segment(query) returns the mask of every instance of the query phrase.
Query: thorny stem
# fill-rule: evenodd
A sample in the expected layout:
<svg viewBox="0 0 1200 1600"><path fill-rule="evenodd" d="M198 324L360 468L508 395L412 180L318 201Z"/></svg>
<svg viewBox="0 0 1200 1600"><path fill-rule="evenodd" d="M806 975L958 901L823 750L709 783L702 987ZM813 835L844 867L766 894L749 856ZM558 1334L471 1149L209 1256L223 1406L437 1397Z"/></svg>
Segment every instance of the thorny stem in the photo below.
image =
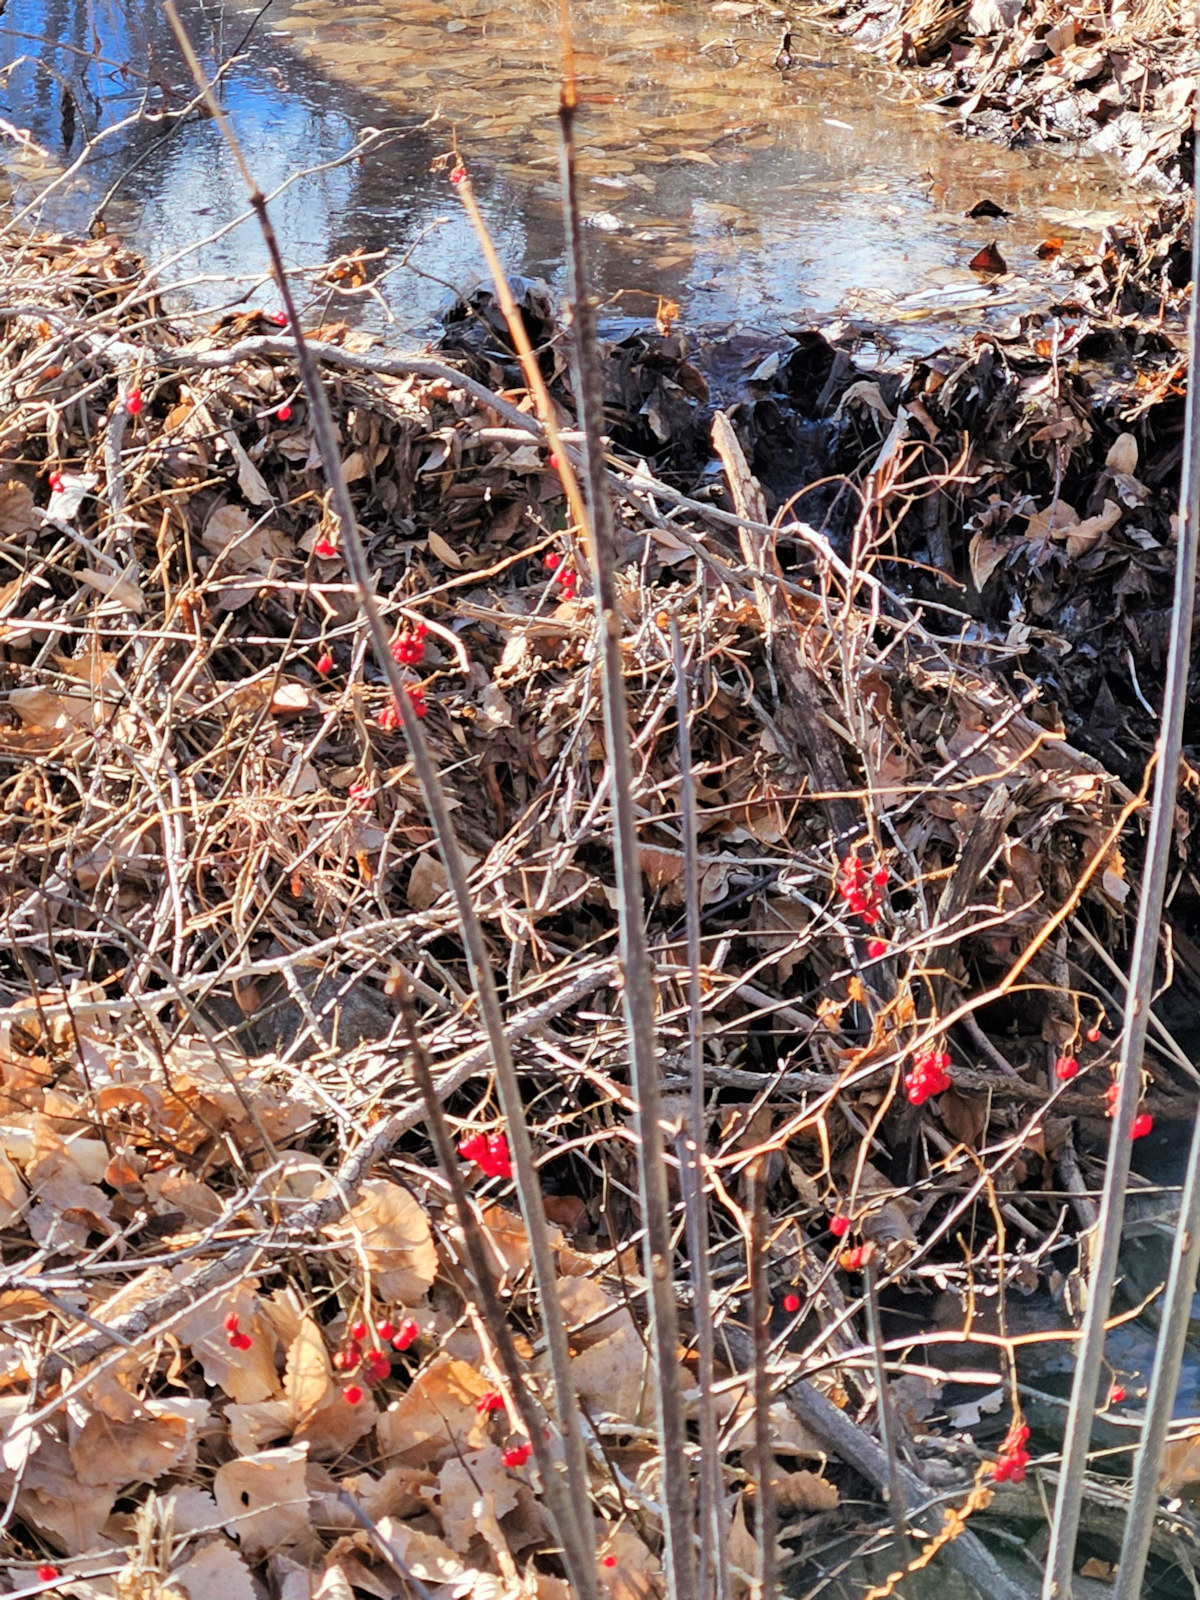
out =
<svg viewBox="0 0 1200 1600"><path fill-rule="evenodd" d="M714 1579L717 1600L729 1600L730 1586L727 1547L722 1524L723 1480L719 1448L719 1432L713 1397L715 1349L708 1237L708 1212L702 1165L705 1142L705 1074L701 978L700 897L695 784L691 760L689 687L678 620L671 617L671 640L675 682L680 794L679 804L683 849L683 885L686 914L688 1033L690 1091L686 1133L680 1162L693 1294L693 1313L697 1345L701 1507L699 1553L700 1594L707 1595Z"/></svg>
<svg viewBox="0 0 1200 1600"><path fill-rule="evenodd" d="M572 1491L550 1502L570 1579L582 1600L594 1600L596 1581L592 1524L585 1497L586 1459L572 1383L565 1322L557 1300L555 1265L517 1077L481 926L470 893L468 878L444 793L373 592L372 579L341 464L338 442L325 390L305 339L263 193L257 187L222 108L204 85L202 69L171 0L163 7L194 77L237 162L259 223L296 346L296 355L340 530L342 549L379 664L394 695L457 910L471 974L493 1058L515 1174L519 1203L527 1231L551 1363L557 1427L561 1435ZM558 1477L545 1478L548 1498Z"/></svg>
<svg viewBox="0 0 1200 1600"><path fill-rule="evenodd" d="M1161 1463L1172 1416L1200 1261L1200 1121L1195 1121L1140 1448L1137 1456L1125 1531L1113 1600L1139 1600L1158 1496ZM1180 494L1180 531L1167 695L1163 708L1162 755L1158 777L1164 794L1164 838L1169 842L1173 821L1177 760L1167 739L1181 736L1182 711L1186 693L1200 517L1200 401L1197 397L1200 347L1200 169L1194 175L1189 377L1185 425L1185 447ZM1143 1031L1149 1016L1148 990L1139 989ZM1166 849L1164 844L1159 885L1165 878ZM1132 984L1127 994L1127 1018L1135 992ZM1154 820L1158 821L1159 791L1156 787ZM1148 880L1142 907L1150 896ZM1120 1235L1119 1214L1113 1232Z"/></svg>
<svg viewBox="0 0 1200 1600"><path fill-rule="evenodd" d="M1045 1571L1044 1600L1071 1600L1073 1567L1093 1417L1097 1404L1107 1320L1118 1262L1131 1157L1131 1133L1142 1091L1142 1064L1149 1021L1164 896L1173 834L1184 716L1187 700L1200 515L1200 411L1196 390L1200 365L1200 301L1200 221L1193 212L1190 360L1173 611L1143 882L1126 995L1118 1076L1119 1096L1113 1114L1096 1237L1098 1241L1071 1396L1060 1477ZM1164 1326L1155 1373L1154 1426L1148 1421L1135 1487L1139 1498L1131 1505L1121 1569L1122 1595L1131 1597L1141 1590L1133 1575L1144 1567L1157 1481L1157 1466L1174 1393L1163 1394L1170 1363L1179 1371L1173 1341L1182 1349L1182 1332ZM1179 1252L1173 1262L1172 1283L1189 1301L1195 1285L1194 1271L1179 1290ZM1191 1229L1189 1257L1195 1252L1196 1219L1181 1212L1179 1229ZM1189 1167L1189 1201L1200 1204L1195 1176ZM1200 1159L1194 1146L1191 1166ZM1142 1532L1134 1515L1139 1506Z"/></svg>
<svg viewBox="0 0 1200 1600"><path fill-rule="evenodd" d="M621 623L617 603L613 522L604 455L602 380L598 363L594 305L590 297L580 221L573 130L577 104L571 50L568 0L559 0L565 71L559 107L564 220L570 270L575 388L583 445L605 724L610 773L624 1007L634 1091L640 1201L644 1225L644 1267L648 1291L664 1513L664 1567L668 1600L691 1600L696 1593L693 1505L677 1354L678 1328L669 1197L663 1148L660 1086L655 1033L655 990L643 919L643 896L633 796L633 768L621 649Z"/></svg>

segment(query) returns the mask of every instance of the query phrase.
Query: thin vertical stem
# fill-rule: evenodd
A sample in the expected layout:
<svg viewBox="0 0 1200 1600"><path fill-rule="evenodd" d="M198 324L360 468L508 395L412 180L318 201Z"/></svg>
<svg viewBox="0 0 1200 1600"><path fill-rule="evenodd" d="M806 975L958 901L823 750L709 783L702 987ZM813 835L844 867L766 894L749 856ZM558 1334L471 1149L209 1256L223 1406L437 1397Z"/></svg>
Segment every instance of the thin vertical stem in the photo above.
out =
<svg viewBox="0 0 1200 1600"><path fill-rule="evenodd" d="M728 1555L723 1525L723 1482L718 1425L713 1394L715 1352L711 1276L708 1248L708 1211L703 1169L706 1118L703 1026L701 979L701 920L695 784L691 758L690 695L678 618L673 615L670 623L676 699L686 936L688 1017L689 1105L681 1162L698 1361L700 1468L700 1595L715 1592L717 1600L730 1600Z"/></svg>
<svg viewBox="0 0 1200 1600"><path fill-rule="evenodd" d="M1200 422L1196 391L1200 362L1200 336L1197 313L1197 281L1200 276L1200 235L1193 215L1191 342L1180 516L1172 622L1145 868L1125 1006L1117 1104L1114 1111L1097 1231L1098 1249L1089 1285L1088 1302L1079 1346L1043 1590L1044 1600L1070 1600L1074 1559L1093 1415L1097 1403L1107 1317L1117 1268L1130 1163L1132 1127L1141 1093L1141 1068L1149 1019L1155 963L1172 835L1191 645L1200 504L1199 464ZM1155 1376L1159 1386L1152 1405L1169 1410L1173 1395L1164 1395L1171 1360L1177 1376L1179 1356L1170 1352L1169 1341L1180 1337L1177 1328L1164 1326ZM1151 1470L1151 1449L1144 1446L1147 1462L1138 1464L1143 1506L1152 1500L1157 1480L1157 1461ZM1181 1218L1180 1227L1192 1229L1188 1253L1195 1249L1196 1214ZM1190 1289L1173 1269L1177 1291L1189 1297L1195 1285L1194 1266ZM1137 1562L1136 1546L1130 1543L1127 1560L1130 1574ZM1140 1516L1148 1540L1150 1515ZM1147 1418L1148 1446L1156 1446ZM1138 1592L1136 1583L1125 1591L1131 1597ZM1136 1528L1131 1506L1129 1528Z"/></svg>
<svg viewBox="0 0 1200 1600"><path fill-rule="evenodd" d="M897 1543L898 1557L904 1561L907 1532L905 1498L897 1448L896 1421L887 1376L874 1261L869 1256L864 1265L864 1297L876 1388L880 1442L887 1459L888 1471L887 1496Z"/></svg>
<svg viewBox="0 0 1200 1600"><path fill-rule="evenodd" d="M633 768L621 650L621 620L617 605L613 524L604 460L602 380L598 362L594 304L589 292L579 209L573 128L577 106L566 0L560 2L565 72L560 101L561 155L565 230L570 267L575 389L584 445L589 540L593 563L606 740L610 768L622 991L633 1083L640 1202L644 1227L644 1269L647 1280L664 1514L664 1568L668 1600L693 1600L696 1591L693 1507L678 1359L678 1325L655 1028L655 990L643 919L643 895L633 800Z"/></svg>
<svg viewBox="0 0 1200 1600"><path fill-rule="evenodd" d="M238 165L259 223L296 346L297 360L339 528L340 543L378 663L394 695L456 907L471 976L492 1054L516 1179L518 1198L528 1237L554 1384L553 1417L562 1441L570 1492L555 1496L548 1481L547 1496L571 1582L583 1600L595 1600L596 1586L593 1522L585 1492L588 1481L585 1447L574 1394L565 1322L557 1294L557 1274L518 1081L484 935L472 898L466 869L442 786L374 595L373 582L341 463L338 442L325 389L304 335L264 196L254 181L226 115L206 85L200 65L172 0L166 0L164 9L190 69Z"/></svg>
<svg viewBox="0 0 1200 1600"><path fill-rule="evenodd" d="M1157 1347L1113 1600L1140 1600L1158 1492L1161 1464L1174 1406L1200 1260L1200 1118L1195 1121ZM1176 608L1172 637L1172 661L1175 665L1176 631L1183 650L1191 639L1190 603L1194 589L1200 508L1200 401L1197 397L1200 350L1200 168L1194 174L1189 376L1185 424L1185 450L1182 469L1180 531L1176 581ZM1166 767L1171 779L1172 802L1176 764ZM1193 125L1200 129L1200 113Z"/></svg>
<svg viewBox="0 0 1200 1600"><path fill-rule="evenodd" d="M771 1303L768 1283L766 1190L769 1158L760 1155L748 1169L750 1233L748 1244L748 1268L754 1353L753 1372L753 1400L755 1451L756 1531L758 1550L756 1600L774 1600L777 1583L777 1557L778 1523L776 1498L772 1479L773 1459L771 1444L770 1408L772 1395L769 1368Z"/></svg>

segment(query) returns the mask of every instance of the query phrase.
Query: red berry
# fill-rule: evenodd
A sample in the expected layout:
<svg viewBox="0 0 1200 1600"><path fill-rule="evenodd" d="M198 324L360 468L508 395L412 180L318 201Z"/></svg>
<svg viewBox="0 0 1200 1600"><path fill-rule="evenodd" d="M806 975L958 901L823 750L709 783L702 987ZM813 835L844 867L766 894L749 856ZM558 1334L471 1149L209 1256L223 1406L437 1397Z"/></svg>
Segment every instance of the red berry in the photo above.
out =
<svg viewBox="0 0 1200 1600"><path fill-rule="evenodd" d="M380 1340L387 1343L393 1339L396 1331L392 1324L388 1320L384 1319L377 1322L375 1331Z"/></svg>
<svg viewBox="0 0 1200 1600"><path fill-rule="evenodd" d="M532 1453L532 1444L527 1443L510 1447L503 1452L501 1457L504 1467L512 1469L519 1468L527 1462Z"/></svg>
<svg viewBox="0 0 1200 1600"><path fill-rule="evenodd" d="M320 676L325 677L332 671L334 663L331 653L327 650L320 655L315 664L315 669Z"/></svg>
<svg viewBox="0 0 1200 1600"><path fill-rule="evenodd" d="M1114 1384L1110 1390L1108 1398L1108 1404L1118 1404L1122 1402L1126 1399L1126 1391L1124 1387L1119 1384Z"/></svg>
<svg viewBox="0 0 1200 1600"><path fill-rule="evenodd" d="M425 700L424 691L419 685L406 685L406 691L414 712L418 719L424 719L429 711Z"/></svg>
<svg viewBox="0 0 1200 1600"><path fill-rule="evenodd" d="M61 1576L60 1569L50 1563L46 1563L38 1566L36 1570L36 1574L39 1581L44 1582L52 1582Z"/></svg>
<svg viewBox="0 0 1200 1600"><path fill-rule="evenodd" d="M132 389L125 398L125 407L129 415L136 416L143 410L143 397L140 389Z"/></svg>
<svg viewBox="0 0 1200 1600"><path fill-rule="evenodd" d="M387 1357L380 1352L371 1352L366 1359L365 1366L368 1379L373 1383L380 1383L386 1380L391 1374L391 1365Z"/></svg>
<svg viewBox="0 0 1200 1600"><path fill-rule="evenodd" d="M314 542L313 553L321 559L334 559L337 555L337 547L328 539L323 537Z"/></svg>
<svg viewBox="0 0 1200 1600"><path fill-rule="evenodd" d="M467 174L465 167L460 164L454 167L449 175L449 180L453 185L458 185L465 181Z"/></svg>
<svg viewBox="0 0 1200 1600"><path fill-rule="evenodd" d="M415 1341L419 1335L418 1325L412 1319L401 1324L391 1341L394 1349L400 1352L407 1350Z"/></svg>
<svg viewBox="0 0 1200 1600"><path fill-rule="evenodd" d="M546 554L543 558L543 565L545 569L551 572L555 571L561 565L562 557L559 553L552 551Z"/></svg>
<svg viewBox="0 0 1200 1600"><path fill-rule="evenodd" d="M1146 1136L1153 1130L1153 1117L1147 1113L1140 1113L1134 1120L1131 1131L1131 1138L1136 1139Z"/></svg>
<svg viewBox="0 0 1200 1600"><path fill-rule="evenodd" d="M834 1237L841 1238L847 1234L851 1225L849 1217L842 1214L835 1214L829 1220L829 1230Z"/></svg>
<svg viewBox="0 0 1200 1600"><path fill-rule="evenodd" d="M801 1306L801 1298L792 1291L784 1295L782 1302L784 1310L790 1314L798 1312Z"/></svg>
<svg viewBox="0 0 1200 1600"><path fill-rule="evenodd" d="M885 955L889 949L886 941L879 938L873 938L867 942L867 954L870 959L876 959Z"/></svg>
<svg viewBox="0 0 1200 1600"><path fill-rule="evenodd" d="M397 703L393 701L380 712L377 718L378 726L385 731L392 732L399 728L401 724L401 717Z"/></svg>
<svg viewBox="0 0 1200 1600"><path fill-rule="evenodd" d="M224 1327L227 1333L236 1333L239 1328L239 1317L238 1313L231 1311L224 1319Z"/></svg>
<svg viewBox="0 0 1200 1600"><path fill-rule="evenodd" d="M889 876L888 870L885 865L879 864L874 869L872 873L872 880L875 885L879 887L883 887L887 884Z"/></svg>
<svg viewBox="0 0 1200 1600"><path fill-rule="evenodd" d="M237 1332L229 1335L228 1341L231 1347L242 1352L252 1347L253 1341L252 1337L245 1333Z"/></svg>
<svg viewBox="0 0 1200 1600"><path fill-rule="evenodd" d="M843 1252L839 1258L842 1268L848 1272L859 1271L863 1266L866 1254L865 1246L857 1246Z"/></svg>
<svg viewBox="0 0 1200 1600"><path fill-rule="evenodd" d="M1061 1081L1066 1082L1075 1077L1079 1070L1078 1061L1072 1056L1067 1057L1061 1057L1056 1060L1054 1068L1055 1076Z"/></svg>
<svg viewBox="0 0 1200 1600"><path fill-rule="evenodd" d="M362 1401L366 1392L358 1383L353 1383L344 1387L342 1394L345 1401L352 1406L358 1406Z"/></svg>
<svg viewBox="0 0 1200 1600"><path fill-rule="evenodd" d="M287 326L288 320L287 313L281 310L269 315L268 320L277 326L282 327Z"/></svg>
<svg viewBox="0 0 1200 1600"><path fill-rule="evenodd" d="M557 470L559 466L559 460L556 452L551 452L548 457L548 464L551 470Z"/></svg>
<svg viewBox="0 0 1200 1600"><path fill-rule="evenodd" d="M1105 1092L1104 1099L1110 1115L1115 1107L1119 1098L1120 1092L1119 1084L1113 1082Z"/></svg>
<svg viewBox="0 0 1200 1600"><path fill-rule="evenodd" d="M502 1395L494 1391L488 1391L479 1398L476 1407L477 1411L484 1415L504 1409L504 1400Z"/></svg>
<svg viewBox="0 0 1200 1600"><path fill-rule="evenodd" d="M364 1321L360 1320L350 1325L349 1330L350 1337L354 1340L360 1343L366 1339L369 1331L367 1325Z"/></svg>
<svg viewBox="0 0 1200 1600"><path fill-rule="evenodd" d="M346 1349L335 1352L332 1358L332 1365L335 1370L344 1371L352 1371L359 1365L361 1357L357 1349Z"/></svg>
<svg viewBox="0 0 1200 1600"><path fill-rule="evenodd" d="M61 473L55 471L50 474L48 478L48 483L51 490L56 493L62 490L64 481Z"/></svg>
<svg viewBox="0 0 1200 1600"><path fill-rule="evenodd" d="M603 1557L601 1561L601 1565L606 1568L611 1569L617 1565L617 1558L611 1554Z"/></svg>
<svg viewBox="0 0 1200 1600"><path fill-rule="evenodd" d="M284 403L277 408L276 416L278 421L286 423L292 418L292 410L290 404Z"/></svg>
<svg viewBox="0 0 1200 1600"><path fill-rule="evenodd" d="M1094 1044L1099 1042L1101 1035L1100 1025L1096 1024L1087 1031L1086 1037L1089 1042Z"/></svg>

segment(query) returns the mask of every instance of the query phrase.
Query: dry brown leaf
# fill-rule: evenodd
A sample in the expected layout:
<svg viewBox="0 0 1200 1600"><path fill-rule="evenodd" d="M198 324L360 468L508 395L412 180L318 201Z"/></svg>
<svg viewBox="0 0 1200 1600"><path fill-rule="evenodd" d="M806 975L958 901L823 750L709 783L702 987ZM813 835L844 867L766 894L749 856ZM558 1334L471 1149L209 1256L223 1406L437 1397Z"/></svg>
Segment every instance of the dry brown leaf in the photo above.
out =
<svg viewBox="0 0 1200 1600"><path fill-rule="evenodd" d="M267 1400L279 1394L280 1387L275 1365L276 1336L270 1322L259 1313L258 1300L248 1279L217 1299L203 1302L181 1318L174 1327L178 1338L199 1359L207 1382L243 1405ZM230 1312L238 1315L240 1331L250 1336L252 1342L247 1350L232 1350L224 1323Z"/></svg>
<svg viewBox="0 0 1200 1600"><path fill-rule="evenodd" d="M391 1518L383 1518L378 1525L380 1533L408 1567L426 1583L454 1583L465 1575L467 1570L463 1562L444 1541L411 1525L399 1522ZM479 1593L473 1585L463 1591L472 1594Z"/></svg>
<svg viewBox="0 0 1200 1600"><path fill-rule="evenodd" d="M359 1201L347 1216L327 1230L336 1239L348 1241L366 1253L375 1289L383 1300L413 1306L421 1302L437 1274L437 1254L425 1212L407 1189L385 1180L372 1180L362 1185Z"/></svg>
<svg viewBox="0 0 1200 1600"><path fill-rule="evenodd" d="M772 1480L777 1501L781 1509L814 1512L830 1510L838 1506L840 1497L837 1487L830 1481L807 1470L800 1470L795 1472L782 1474Z"/></svg>
<svg viewBox="0 0 1200 1600"><path fill-rule="evenodd" d="M445 565L456 571L462 570L464 565L463 560L447 541L434 530L429 530L427 537L429 546L433 555Z"/></svg>
<svg viewBox="0 0 1200 1600"><path fill-rule="evenodd" d="M1200 1481L1200 1429L1195 1429L1183 1436L1169 1440L1164 1449L1159 1478L1159 1493L1169 1497L1179 1495L1183 1490Z"/></svg>
<svg viewBox="0 0 1200 1600"><path fill-rule="evenodd" d="M409 1464L423 1466L439 1463L451 1453L481 1449L489 1442L486 1421L477 1411L478 1400L494 1387L473 1365L448 1355L439 1355L415 1377L408 1390L390 1405L380 1418L375 1434L383 1457L401 1457Z"/></svg>
<svg viewBox="0 0 1200 1600"><path fill-rule="evenodd" d="M426 851L417 857L411 870L406 893L408 903L413 910L424 911L434 904L446 890L447 882L445 870L438 856L432 851Z"/></svg>
<svg viewBox="0 0 1200 1600"><path fill-rule="evenodd" d="M632 1323L593 1345L572 1360L571 1369L578 1394L593 1412L633 1422L642 1421L649 1397L645 1376L647 1349Z"/></svg>
<svg viewBox="0 0 1200 1600"><path fill-rule="evenodd" d="M105 597L114 600L126 610L141 613L146 610L146 600L140 589L133 583L120 575L91 569L81 569L76 574L82 581Z"/></svg>
<svg viewBox="0 0 1200 1600"><path fill-rule="evenodd" d="M171 1572L169 1580L170 1588L180 1590L191 1600L257 1600L257 1592L243 1558L227 1540L217 1538L206 1544L181 1566ZM181 1529L176 1518L172 1523L177 1533Z"/></svg>
<svg viewBox="0 0 1200 1600"><path fill-rule="evenodd" d="M217 1470L213 1482L219 1516L227 1533L238 1541L241 1550L253 1559L283 1549L310 1550L315 1538L309 1519L309 1493L306 1482L307 1448L290 1446L228 1461Z"/></svg>
<svg viewBox="0 0 1200 1600"><path fill-rule="evenodd" d="M495 1444L460 1458L452 1457L443 1465L439 1474L437 1498L431 1497L431 1504L441 1521L444 1537L454 1551L465 1557L479 1532L481 1494L489 1497L495 1518L503 1517L517 1506L517 1481L502 1464L500 1450Z"/></svg>
<svg viewBox="0 0 1200 1600"><path fill-rule="evenodd" d="M1066 530L1065 535L1054 534L1054 538L1065 537L1066 552L1071 560L1079 559L1100 542L1104 535L1120 520L1122 513L1118 504L1106 498L1102 512L1083 520Z"/></svg>
<svg viewBox="0 0 1200 1600"><path fill-rule="evenodd" d="M29 534L37 532L41 525L40 516L36 509L33 494L26 485L13 478L0 484L0 537L14 541L21 541Z"/></svg>
<svg viewBox="0 0 1200 1600"><path fill-rule="evenodd" d="M975 588L981 591L998 566L1003 562L1013 547L1013 541L993 538L981 532L972 537L969 548L969 559L972 581Z"/></svg>

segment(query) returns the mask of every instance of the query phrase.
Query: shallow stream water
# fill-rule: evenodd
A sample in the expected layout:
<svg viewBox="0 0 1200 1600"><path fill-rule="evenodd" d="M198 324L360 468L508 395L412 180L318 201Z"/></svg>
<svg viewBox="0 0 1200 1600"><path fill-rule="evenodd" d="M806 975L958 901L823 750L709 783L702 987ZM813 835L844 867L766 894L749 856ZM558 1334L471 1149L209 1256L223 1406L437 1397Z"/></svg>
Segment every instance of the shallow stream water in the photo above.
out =
<svg viewBox="0 0 1200 1600"><path fill-rule="evenodd" d="M746 0L574 0L586 209L594 266L610 324L652 316L660 297L679 304L685 325L768 333L841 314L903 346L938 343L952 331L1049 303L1063 291L1062 269L1036 253L1048 237L1085 245L1137 202L1110 169L1062 150L1006 150L949 136L938 111L905 103L902 80L814 32L794 32L790 69L775 67L783 17L755 22ZM483 271L478 248L437 160L458 138L506 265L562 284L555 120L559 46L549 0L276 0L261 12L204 0L183 0L180 9L207 63L242 52L223 80L225 101L263 189L288 184L271 206L290 263L303 270L358 251L381 252L365 275L386 274L377 291L311 278L312 295L333 314L391 327L393 337L427 332L445 294ZM271 300L261 243L248 222L196 249L244 211L242 184L214 124L199 116L171 129L162 121L112 129L143 101L156 114L185 100L187 79L165 22L151 0L10 0L0 28L3 116L32 131L42 154L0 144L23 201L36 182L76 161L87 135L109 128L93 159L57 190L44 215L57 226L81 228L120 179L104 217L157 262L183 252L164 275L204 302ZM333 167L368 126L404 130L383 152ZM966 264L994 239L1010 272L987 280ZM964 214L985 197L1012 216L972 221Z"/></svg>

